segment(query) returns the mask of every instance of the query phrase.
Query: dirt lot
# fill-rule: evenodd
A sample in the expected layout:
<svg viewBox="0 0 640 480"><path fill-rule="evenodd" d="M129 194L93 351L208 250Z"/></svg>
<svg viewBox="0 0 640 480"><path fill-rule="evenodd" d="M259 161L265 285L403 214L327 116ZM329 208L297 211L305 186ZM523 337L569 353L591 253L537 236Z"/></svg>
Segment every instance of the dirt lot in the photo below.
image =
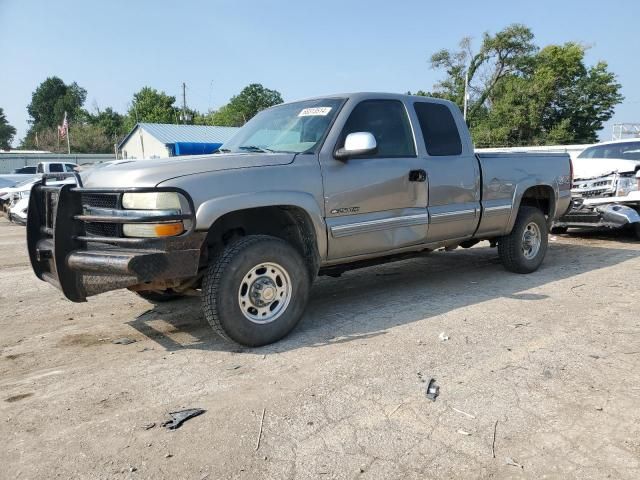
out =
<svg viewBox="0 0 640 480"><path fill-rule="evenodd" d="M24 228L0 220L0 440L0 478L158 478L177 479L339 478L404 479L447 478L640 478L640 243L624 236L556 237L541 271L525 276L504 272L494 251L486 247L435 253L427 257L349 273L338 279L320 278L303 321L290 337L270 347L243 350L214 336L199 313L199 299L193 298L156 307L128 292L111 292L74 305L31 274L24 246ZM170 411L194 406L208 410L173 432L160 427ZM433 376L441 388L435 403L425 398L425 381ZM125 336L137 342L122 346L111 341ZM256 452L263 408L265 412L260 445ZM492 450L496 420L495 459ZM450 340L438 339L443 331Z"/></svg>

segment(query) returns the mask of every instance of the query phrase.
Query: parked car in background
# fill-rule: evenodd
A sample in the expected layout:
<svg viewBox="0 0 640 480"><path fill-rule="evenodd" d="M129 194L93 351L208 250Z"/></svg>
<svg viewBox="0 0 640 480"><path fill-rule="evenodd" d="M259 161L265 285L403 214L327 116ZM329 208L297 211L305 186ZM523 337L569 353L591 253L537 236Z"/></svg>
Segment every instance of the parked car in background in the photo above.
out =
<svg viewBox="0 0 640 480"><path fill-rule="evenodd" d="M274 342L290 332L302 316L313 280L319 274L336 276L348 270L416 255L438 248L468 248L485 239L495 246L506 270L530 274L540 266L546 254L549 226L569 207L571 186L570 161L568 154L476 154L461 112L453 103L442 100L396 94L360 93L317 98L268 108L254 117L216 154L125 163L80 173L81 187L33 186L27 228L28 251L35 275L57 287L72 301L85 301L88 296L125 287L152 301L166 300L201 290L203 314L217 333L242 345L257 346Z"/></svg>
<svg viewBox="0 0 640 480"><path fill-rule="evenodd" d="M26 195L19 197L9 208L7 213L9 221L11 221L22 225L26 225L28 213L29 196L27 193Z"/></svg>
<svg viewBox="0 0 640 480"><path fill-rule="evenodd" d="M553 229L554 233L564 233L570 228L598 227L612 228L631 227L640 240L640 139L627 139L602 143L585 149L573 162L574 180L572 187L572 205L570 211L556 222Z"/></svg>
<svg viewBox="0 0 640 480"><path fill-rule="evenodd" d="M26 174L33 175L37 173L37 166L26 166L14 170L12 173L15 174Z"/></svg>

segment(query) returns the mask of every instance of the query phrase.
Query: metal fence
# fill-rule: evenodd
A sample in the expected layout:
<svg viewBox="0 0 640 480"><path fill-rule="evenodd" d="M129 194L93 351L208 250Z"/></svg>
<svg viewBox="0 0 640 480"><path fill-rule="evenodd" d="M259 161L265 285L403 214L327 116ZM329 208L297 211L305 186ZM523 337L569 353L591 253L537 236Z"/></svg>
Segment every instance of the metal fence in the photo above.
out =
<svg viewBox="0 0 640 480"><path fill-rule="evenodd" d="M7 174L18 168L26 166L35 166L41 162L54 162L56 161L74 163L80 165L91 164L95 163L115 160L115 155L111 154L66 154L44 153L0 153L0 174Z"/></svg>

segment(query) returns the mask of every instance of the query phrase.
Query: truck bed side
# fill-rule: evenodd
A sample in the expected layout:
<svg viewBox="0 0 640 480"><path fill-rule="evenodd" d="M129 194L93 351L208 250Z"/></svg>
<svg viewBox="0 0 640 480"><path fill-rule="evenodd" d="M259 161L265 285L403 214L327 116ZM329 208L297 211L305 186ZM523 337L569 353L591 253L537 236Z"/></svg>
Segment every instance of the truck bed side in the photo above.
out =
<svg viewBox="0 0 640 480"><path fill-rule="evenodd" d="M482 217L475 236L482 238L504 235L510 232L514 224L520 204L529 203L540 207L547 216L549 224L565 212L569 206L571 195L571 169L569 156L565 154L525 153L477 153L482 173ZM529 202L535 196L537 200ZM541 193L545 200L540 200Z"/></svg>

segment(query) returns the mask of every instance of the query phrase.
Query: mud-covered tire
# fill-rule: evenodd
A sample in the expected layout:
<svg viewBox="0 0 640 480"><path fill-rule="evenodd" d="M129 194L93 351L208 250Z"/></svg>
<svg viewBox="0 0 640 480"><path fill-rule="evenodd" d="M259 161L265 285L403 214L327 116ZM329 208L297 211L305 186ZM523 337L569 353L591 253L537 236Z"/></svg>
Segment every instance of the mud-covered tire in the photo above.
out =
<svg viewBox="0 0 640 480"><path fill-rule="evenodd" d="M295 248L282 239L265 235L251 235L237 240L224 248L211 262L203 278L202 291L202 306L205 318L220 336L245 346L254 347L266 345L279 340L285 336L296 326L303 314L307 303L311 284L311 279L303 258ZM254 308L255 295L261 295L262 289L255 293L259 278L269 283L263 284L262 288L275 290L275 294L270 293L268 299L259 297L257 304L260 308ZM262 268L266 265L272 265L265 275ZM264 303L275 297L265 308ZM264 321L259 315L263 314L267 317ZM277 303L272 312L270 306ZM267 278L266 274L271 275L274 279ZM252 272L257 272L252 278Z"/></svg>
<svg viewBox="0 0 640 480"><path fill-rule="evenodd" d="M554 234L566 234L568 231L568 227L552 227L551 229L551 233Z"/></svg>
<svg viewBox="0 0 640 480"><path fill-rule="evenodd" d="M515 224L510 234L502 237L498 241L498 252L504 267L511 272L526 274L536 271L544 259L548 245L548 236L546 218L540 210L534 207L522 206L519 211ZM537 249L531 248L533 232L538 236L539 242Z"/></svg>
<svg viewBox="0 0 640 480"><path fill-rule="evenodd" d="M183 297L184 295L169 289L170 290L158 291L136 291L135 293L142 298L152 303L162 303L175 300Z"/></svg>

